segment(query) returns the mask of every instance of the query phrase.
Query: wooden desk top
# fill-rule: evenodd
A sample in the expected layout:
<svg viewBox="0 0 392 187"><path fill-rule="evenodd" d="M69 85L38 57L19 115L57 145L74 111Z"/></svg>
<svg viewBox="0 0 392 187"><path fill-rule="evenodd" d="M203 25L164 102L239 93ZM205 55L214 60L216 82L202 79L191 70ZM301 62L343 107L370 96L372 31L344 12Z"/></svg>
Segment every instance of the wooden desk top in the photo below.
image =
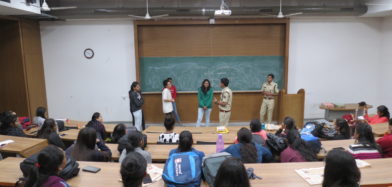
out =
<svg viewBox="0 0 392 187"><path fill-rule="evenodd" d="M31 138L21 137L10 136L0 135L0 141L8 140L12 140L16 142L8 144L1 148L0 149L1 152L9 153L18 154L24 157L28 157L38 152L47 146L48 144L46 139Z"/></svg>
<svg viewBox="0 0 392 187"><path fill-rule="evenodd" d="M197 141L210 142L216 142L218 137L218 134L193 134L193 138L195 145ZM157 144L159 137L160 133L145 133L147 136L147 143L150 144ZM237 135L232 133L227 133L229 134L223 134L223 139L225 144L233 144L235 139Z"/></svg>
<svg viewBox="0 0 392 187"><path fill-rule="evenodd" d="M112 158L114 161L118 161L121 154L117 149L118 145L119 144L112 144L106 143L106 144L111 151L112 153Z"/></svg>
<svg viewBox="0 0 392 187"><path fill-rule="evenodd" d="M0 169L1 167L0 174L0 186L15 186L15 184L21 176L22 178L23 176L23 174L21 170L20 169L19 164L25 159L23 158L9 157L5 159L0 161Z"/></svg>
<svg viewBox="0 0 392 187"><path fill-rule="evenodd" d="M358 108L358 104L352 103L354 104L344 104L343 106L333 107L327 107L323 105L320 105L319 108L322 109L336 111L347 111L356 110ZM367 105L367 108L371 108L374 106L370 105Z"/></svg>
<svg viewBox="0 0 392 187"><path fill-rule="evenodd" d="M39 129L38 127L34 127L28 130L24 129L23 132L29 137L36 137Z"/></svg>
<svg viewBox="0 0 392 187"><path fill-rule="evenodd" d="M179 133L185 130L187 130L193 133L202 133L217 134L216 130L216 126L203 127L185 126L177 126L174 128L174 132ZM145 133L160 133L165 132L165 128L162 124L162 126L150 126L142 132ZM230 126L226 128L228 128L230 133L236 134L238 130L242 128L243 127L249 128L249 126Z"/></svg>
<svg viewBox="0 0 392 187"><path fill-rule="evenodd" d="M63 131L59 133L60 137L63 141L75 141L77 138L79 131L79 129L71 129L69 130Z"/></svg>
<svg viewBox="0 0 392 187"><path fill-rule="evenodd" d="M67 122L65 124L66 127L80 129L80 128L84 128L84 126L89 122L81 121L71 120L67 120ZM113 133L114 129L114 128L116 125L117 124L105 123L104 124L105 128L108 134L109 133Z"/></svg>
<svg viewBox="0 0 392 187"><path fill-rule="evenodd" d="M373 132L375 136L379 137L384 136L384 135L388 130L389 123L382 123L380 124L375 124L371 125L372 129Z"/></svg>

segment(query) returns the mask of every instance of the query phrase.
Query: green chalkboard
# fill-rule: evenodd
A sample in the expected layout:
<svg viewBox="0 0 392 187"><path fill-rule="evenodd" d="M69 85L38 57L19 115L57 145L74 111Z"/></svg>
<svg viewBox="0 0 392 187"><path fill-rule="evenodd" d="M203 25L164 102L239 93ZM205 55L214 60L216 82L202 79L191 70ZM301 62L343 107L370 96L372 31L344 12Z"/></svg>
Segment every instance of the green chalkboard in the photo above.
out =
<svg viewBox="0 0 392 187"><path fill-rule="evenodd" d="M230 81L229 87L233 90L260 90L262 84L269 73L273 73L275 76L275 81L279 84L279 88L282 89L284 78L284 58L281 56L222 56L218 57L146 57L140 58L140 74L142 88L144 92L160 92L162 89L162 81L168 77L172 77L176 86L178 91L197 91L197 88L201 86L201 82L206 78L210 80L214 90L219 90L220 78L227 77Z"/></svg>

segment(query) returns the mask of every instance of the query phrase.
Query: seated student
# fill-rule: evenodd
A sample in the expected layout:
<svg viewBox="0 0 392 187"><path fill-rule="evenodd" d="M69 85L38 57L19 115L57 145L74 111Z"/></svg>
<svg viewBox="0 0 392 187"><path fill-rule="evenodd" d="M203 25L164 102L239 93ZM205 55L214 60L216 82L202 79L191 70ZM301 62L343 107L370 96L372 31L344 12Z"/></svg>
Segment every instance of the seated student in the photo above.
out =
<svg viewBox="0 0 392 187"><path fill-rule="evenodd" d="M179 135L177 133L173 132L175 124L175 121L173 117L168 117L170 118L165 118L164 124L166 131L166 132L160 134L159 136L158 143L178 143L179 141Z"/></svg>
<svg viewBox="0 0 392 187"><path fill-rule="evenodd" d="M257 119L255 119L250 122L250 128L252 132L252 140L253 142L261 145L265 145L265 141L267 140L267 135L266 131L262 130L261 127L261 122ZM237 144L238 142L237 136L234 143Z"/></svg>
<svg viewBox="0 0 392 187"><path fill-rule="evenodd" d="M387 133L381 138L377 140L377 142L380 146L382 151L383 157L392 157L392 119L390 119L389 122L389 128Z"/></svg>
<svg viewBox="0 0 392 187"><path fill-rule="evenodd" d="M94 128L97 132L99 140L100 139L105 140L106 138L106 130L104 125L103 124L103 119L101 114L97 112L95 112L92 117L91 121L88 122L86 126L86 127L90 127Z"/></svg>
<svg viewBox="0 0 392 187"><path fill-rule="evenodd" d="M365 108L365 113L364 118L367 120L368 124L374 125L372 124L387 123L389 121L390 115L389 111L387 107L383 105L381 105L377 107L377 115L375 115L371 117L369 117L367 108Z"/></svg>
<svg viewBox="0 0 392 187"><path fill-rule="evenodd" d="M350 139L351 137L351 131L347 121L346 120L342 118L338 118L334 123L335 131L336 129L336 134L333 134L335 135L331 137L329 136L324 136L321 138L325 138L324 137L329 140L339 140ZM325 126L320 126L322 125L318 126L317 127L312 133L313 135L317 137L321 137L322 129Z"/></svg>
<svg viewBox="0 0 392 187"><path fill-rule="evenodd" d="M41 128L38 132L37 134L37 138L40 138L47 139L48 143L49 144L54 145L62 149L65 149L65 146L63 142L57 132L57 127L56 123L54 119L53 119L50 118L45 120Z"/></svg>
<svg viewBox="0 0 392 187"><path fill-rule="evenodd" d="M236 158L228 158L224 161L223 161L218 170L215 178L214 185L216 187L250 187L250 184L246 169L240 159Z"/></svg>
<svg viewBox="0 0 392 187"><path fill-rule="evenodd" d="M124 124L120 123L121 124L117 124L114 129L110 139L108 142L109 143L118 143L118 142L120 139L121 138L126 134L126 126Z"/></svg>
<svg viewBox="0 0 392 187"><path fill-rule="evenodd" d="M300 162L313 161L317 161L317 157L315 153L310 149L306 143L301 137L298 131L296 130L291 130L287 132L287 143L288 145L286 149L280 153L280 158L281 162Z"/></svg>
<svg viewBox="0 0 392 187"><path fill-rule="evenodd" d="M147 163L139 153L135 152L130 152L124 159L122 163L121 164L121 168L120 172L122 177L122 182L124 187L142 187L143 178L146 176L147 164Z"/></svg>
<svg viewBox="0 0 392 187"><path fill-rule="evenodd" d="M128 127L126 127L127 131L127 134L126 134L119 139L118 142L118 146L117 150L121 153L126 147L129 141L128 139L129 139L130 132L135 131L137 131L136 127L132 126ZM140 146L143 150L144 149L147 147L147 135L143 134L142 133L143 137L143 144L144 145Z"/></svg>
<svg viewBox="0 0 392 187"><path fill-rule="evenodd" d="M272 154L269 149L266 148L258 144L252 142L252 136L251 131L245 128L241 128L237 133L237 135L239 142L240 143L231 145L222 151L223 152L228 152L234 157L241 159L242 162L247 163L259 163L272 160Z"/></svg>
<svg viewBox="0 0 392 187"><path fill-rule="evenodd" d="M38 107L36 110L36 115L33 119L32 123L36 125L40 128L43 126L44 122L45 121L47 117L46 116L46 108L44 107Z"/></svg>
<svg viewBox="0 0 392 187"><path fill-rule="evenodd" d="M122 150L121 155L119 159L120 164L129 152L136 152L142 155L146 161L148 163L152 163L152 161L151 154L148 152L142 149L141 147L143 144L143 135L141 132L137 131L130 131L128 137L128 141L126 145L124 150Z"/></svg>
<svg viewBox="0 0 392 187"><path fill-rule="evenodd" d="M5 111L7 112L3 112L0 117L1 121L0 130L0 134L3 135L15 136L19 136L23 137L26 136L23 131L21 126L16 124L17 122L17 116L15 112L11 111Z"/></svg>
<svg viewBox="0 0 392 187"><path fill-rule="evenodd" d="M380 148L379 147L375 141L371 126L366 123L359 123L356 128L355 130L354 137L356 141L356 143L349 146L349 150L348 151L353 155L355 159L370 159L381 158Z"/></svg>
<svg viewBox="0 0 392 187"><path fill-rule="evenodd" d="M187 131L182 131L179 136L179 143L178 148L174 149L171 150L169 154L169 158L172 154L176 153L185 152L195 152L200 158L201 161L205 155L204 152L199 151L193 148L192 149L193 141L193 137L191 132Z"/></svg>
<svg viewBox="0 0 392 187"><path fill-rule="evenodd" d="M103 162L110 161L112 153L111 153L110 149L106 146L104 142L98 141L97 140L97 134L95 129L87 127L80 130L77 138L76 143L71 146L66 150L67 156L71 156L73 158L78 161L92 161ZM97 150L96 147L97 146L100 150Z"/></svg>
<svg viewBox="0 0 392 187"><path fill-rule="evenodd" d="M58 175L61 170L65 168L66 164L66 157L63 151L59 148L50 144L49 146L45 148L38 154L36 166L32 169L26 182L25 187L71 187L65 182L66 181L58 176Z"/></svg>
<svg viewBox="0 0 392 187"><path fill-rule="evenodd" d="M345 151L340 149L334 149L329 151L326 157L325 161L324 176L322 184L322 187L359 187L359 183L361 178L361 174L352 155Z"/></svg>
<svg viewBox="0 0 392 187"><path fill-rule="evenodd" d="M283 123L281 127L275 134L275 135L284 137L286 136L286 132L287 132L294 129L295 130L297 130L297 127L296 127L294 119L290 117L285 117Z"/></svg>

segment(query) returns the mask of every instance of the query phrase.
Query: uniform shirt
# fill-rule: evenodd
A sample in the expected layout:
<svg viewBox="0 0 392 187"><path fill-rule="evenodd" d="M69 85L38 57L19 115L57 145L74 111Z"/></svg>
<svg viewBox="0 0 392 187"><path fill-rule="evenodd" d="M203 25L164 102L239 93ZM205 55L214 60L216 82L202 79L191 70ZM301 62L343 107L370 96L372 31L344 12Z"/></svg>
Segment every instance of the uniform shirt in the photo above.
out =
<svg viewBox="0 0 392 187"><path fill-rule="evenodd" d="M168 88L164 88L162 94L162 99L163 109L163 113L169 113L173 111L173 107L172 102L165 102L165 100L171 100L172 98L170 90Z"/></svg>
<svg viewBox="0 0 392 187"><path fill-rule="evenodd" d="M279 92L278 85L277 83L273 82L270 83L266 82L262 85L261 91L265 93L270 93L277 94ZM272 99L275 97L271 96L266 96L264 93L264 98Z"/></svg>
<svg viewBox="0 0 392 187"><path fill-rule="evenodd" d="M224 87L226 88L223 88L221 93L220 100L222 102L228 103L225 106L219 105L219 108L220 110L229 111L231 110L232 98L232 92L230 88L228 87Z"/></svg>

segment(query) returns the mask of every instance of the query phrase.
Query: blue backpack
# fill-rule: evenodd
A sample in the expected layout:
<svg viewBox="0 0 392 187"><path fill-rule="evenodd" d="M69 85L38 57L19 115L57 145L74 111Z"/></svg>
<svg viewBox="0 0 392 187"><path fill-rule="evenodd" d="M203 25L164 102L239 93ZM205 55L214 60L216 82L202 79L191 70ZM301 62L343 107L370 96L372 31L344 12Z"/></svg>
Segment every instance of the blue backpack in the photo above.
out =
<svg viewBox="0 0 392 187"><path fill-rule="evenodd" d="M312 134L312 132L315 128L317 126L313 123L306 123L303 129L301 130L300 135L301 133L301 137L306 143L307 141L308 147L309 145L312 150L312 151L316 153L316 154L320 152L321 148L321 144L320 139Z"/></svg>
<svg viewBox="0 0 392 187"><path fill-rule="evenodd" d="M180 187L185 186L189 187L196 186L200 186L202 173L201 170L201 160L199 156L194 152L183 152L181 153L175 153L170 156L166 162L163 173L163 179L168 187Z"/></svg>

